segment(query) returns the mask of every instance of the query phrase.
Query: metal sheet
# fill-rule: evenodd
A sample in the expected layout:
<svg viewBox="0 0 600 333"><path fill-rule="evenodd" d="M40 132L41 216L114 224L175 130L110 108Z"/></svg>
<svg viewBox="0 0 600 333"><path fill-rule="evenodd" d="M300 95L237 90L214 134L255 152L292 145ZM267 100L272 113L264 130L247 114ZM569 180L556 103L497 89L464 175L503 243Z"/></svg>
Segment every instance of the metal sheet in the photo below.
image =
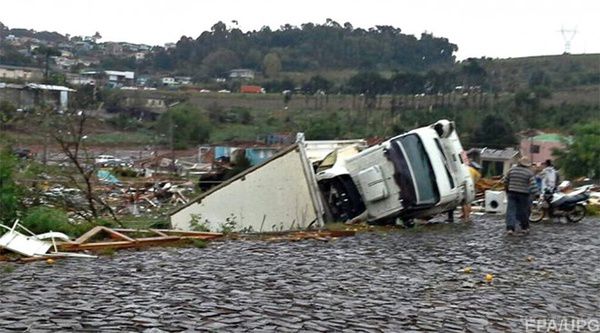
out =
<svg viewBox="0 0 600 333"><path fill-rule="evenodd" d="M27 256L33 256L45 254L50 248L51 244L47 242L39 240L34 237L29 237L19 233L15 231L9 231L0 237L0 247L5 248L13 252L21 254Z"/></svg>

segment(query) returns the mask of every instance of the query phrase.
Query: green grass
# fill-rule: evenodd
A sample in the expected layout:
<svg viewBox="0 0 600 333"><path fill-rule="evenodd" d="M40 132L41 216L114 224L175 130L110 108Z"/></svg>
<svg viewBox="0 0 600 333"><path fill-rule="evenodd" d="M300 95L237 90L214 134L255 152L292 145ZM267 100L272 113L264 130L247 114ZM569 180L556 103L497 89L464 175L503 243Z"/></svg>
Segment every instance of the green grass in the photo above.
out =
<svg viewBox="0 0 600 333"><path fill-rule="evenodd" d="M104 133L91 135L87 140L87 144L98 145L140 145L153 144L160 143L161 137L156 134L150 132L144 131L138 131L134 132L118 132Z"/></svg>
<svg viewBox="0 0 600 333"><path fill-rule="evenodd" d="M205 248L208 246L208 242L204 240L198 239L191 239L190 241L192 245L193 246L197 248Z"/></svg>
<svg viewBox="0 0 600 333"><path fill-rule="evenodd" d="M587 208L587 214L590 216L599 216L600 214L600 206L596 205L588 205Z"/></svg>
<svg viewBox="0 0 600 333"><path fill-rule="evenodd" d="M120 218L120 222L124 225L125 228L136 229L145 229L156 228L158 229L169 228L170 224L168 217L165 213L158 213L154 212L151 214L139 216L125 216Z"/></svg>

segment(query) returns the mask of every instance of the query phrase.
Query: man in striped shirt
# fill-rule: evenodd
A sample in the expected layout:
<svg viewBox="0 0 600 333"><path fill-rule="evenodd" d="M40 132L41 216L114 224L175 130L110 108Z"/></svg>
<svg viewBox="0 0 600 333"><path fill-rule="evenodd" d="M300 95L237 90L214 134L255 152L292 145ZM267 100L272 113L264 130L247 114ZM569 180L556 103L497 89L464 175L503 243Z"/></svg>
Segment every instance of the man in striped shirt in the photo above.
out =
<svg viewBox="0 0 600 333"><path fill-rule="evenodd" d="M534 173L530 170L531 162L528 157L522 157L517 165L510 169L504 180L505 189L507 193L508 203L506 215L506 228L509 235L514 233L517 221L519 222L522 231L526 234L529 230L529 218L532 195L538 194L538 189L535 180Z"/></svg>

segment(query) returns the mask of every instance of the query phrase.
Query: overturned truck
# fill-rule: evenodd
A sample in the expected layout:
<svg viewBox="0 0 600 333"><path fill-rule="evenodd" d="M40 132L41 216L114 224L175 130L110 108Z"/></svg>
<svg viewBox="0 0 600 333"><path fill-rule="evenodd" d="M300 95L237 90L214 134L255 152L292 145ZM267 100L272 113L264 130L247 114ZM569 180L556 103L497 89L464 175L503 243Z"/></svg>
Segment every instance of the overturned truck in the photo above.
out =
<svg viewBox="0 0 600 333"><path fill-rule="evenodd" d="M330 221L365 220L371 223L397 223L401 221L410 225L413 218L425 218L450 210L463 203L474 200L474 185L469 173L467 160L453 122L441 120L432 125L412 130L365 149L359 145L338 146L320 161L311 162L306 151L312 148L310 142L299 141L263 163L244 172L203 194L171 213L171 223L174 229L193 230L260 232L301 230L313 227L317 228Z"/></svg>

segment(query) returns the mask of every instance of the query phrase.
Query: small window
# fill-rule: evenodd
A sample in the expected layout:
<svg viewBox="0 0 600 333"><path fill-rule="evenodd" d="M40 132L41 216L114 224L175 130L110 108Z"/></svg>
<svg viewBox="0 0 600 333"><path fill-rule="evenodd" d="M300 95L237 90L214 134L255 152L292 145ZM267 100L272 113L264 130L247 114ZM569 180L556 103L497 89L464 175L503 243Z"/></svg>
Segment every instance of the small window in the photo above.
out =
<svg viewBox="0 0 600 333"><path fill-rule="evenodd" d="M540 145L531 145L530 149L530 153L531 153L535 154L540 153Z"/></svg>

